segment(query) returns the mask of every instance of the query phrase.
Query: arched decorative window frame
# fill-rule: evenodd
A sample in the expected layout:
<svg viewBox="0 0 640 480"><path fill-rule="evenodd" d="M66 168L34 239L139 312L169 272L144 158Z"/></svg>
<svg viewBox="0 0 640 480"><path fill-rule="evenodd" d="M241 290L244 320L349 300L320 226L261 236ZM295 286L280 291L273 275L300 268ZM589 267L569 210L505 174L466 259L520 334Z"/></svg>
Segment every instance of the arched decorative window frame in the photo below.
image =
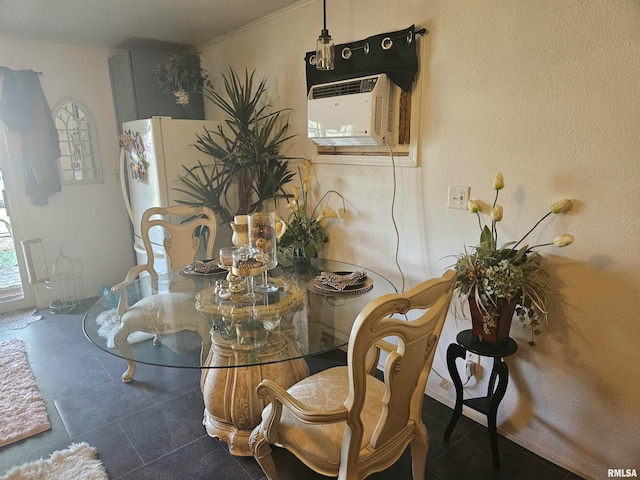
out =
<svg viewBox="0 0 640 480"><path fill-rule="evenodd" d="M59 134L59 141L61 149L61 155L58 161L58 167L60 175L61 183L65 185L77 185L103 182L103 175L97 133L94 120L86 106L71 96L66 96L58 102L52 112L53 119ZM91 138L86 142L90 142L93 153L93 167L84 165L83 162L66 162L65 157L71 157L63 147L63 143L70 143L68 135L62 135L62 131L58 127L58 116L64 106L70 103L82 111L87 122ZM90 171L95 172L95 175L86 175ZM68 132L69 128L65 128L64 132ZM70 168L65 164L70 163ZM73 175L68 175L70 171Z"/></svg>

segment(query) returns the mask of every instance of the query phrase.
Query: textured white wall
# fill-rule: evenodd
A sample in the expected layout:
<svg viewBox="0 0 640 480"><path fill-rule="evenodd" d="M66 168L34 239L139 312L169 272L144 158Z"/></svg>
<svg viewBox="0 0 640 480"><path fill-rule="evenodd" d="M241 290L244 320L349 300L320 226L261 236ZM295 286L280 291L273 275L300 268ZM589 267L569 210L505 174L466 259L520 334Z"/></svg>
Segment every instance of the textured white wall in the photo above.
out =
<svg viewBox="0 0 640 480"><path fill-rule="evenodd" d="M535 348L528 347L526 333L511 329L521 348L508 362L512 379L499 413L499 429L514 441L588 478L604 478L607 468L640 468L637 434L640 429L640 359L637 348L637 312L640 284L638 229L640 128L640 4L634 0L541 0L537 1L439 0L351 0L347 2L328 2L328 27L337 44L416 24L430 29L429 35L419 39L421 100L413 114L420 123L419 168L401 168L397 173L396 217L401 234L399 260L410 286L447 268L453 261L447 257L478 241L477 221L466 211L446 209L447 185L471 185L471 197L492 201L492 180L497 171L504 172L506 187L500 198L506 213L500 232L504 240L517 240L558 198L573 198L575 211L540 228L530 242L544 242L565 231L576 236L576 244L562 250L549 250L549 262L561 301L550 313L550 329L543 334ZM202 46L205 66L212 74L232 66L240 73L246 68L268 78L273 106L294 108L289 119L298 137L289 153L312 158L316 151L305 138L306 98L303 57L313 47L321 26L322 2L308 1L278 17ZM390 217L392 181L391 168L317 165L316 172L321 191L332 188L344 194L352 204L352 220L332 228L326 256L363 264L389 277L400 287L401 277L394 265L395 237ZM468 323L449 317L434 363L435 370L446 375L445 348ZM438 387L439 377L431 375L427 393L451 404L455 395ZM467 396L485 391L487 374L479 384L469 386Z"/></svg>
<svg viewBox="0 0 640 480"><path fill-rule="evenodd" d="M80 259L84 265L83 281L86 297L96 296L101 285L119 282L134 263L128 217L123 202L119 184L113 172L118 168L119 150L107 60L113 52L106 49L86 48L40 42L29 42L0 37L0 64L16 70L30 69L42 72L40 82L51 109L65 96L72 96L88 108L95 122L104 178L104 183L81 185L62 185L62 191L49 198L49 206L34 206L24 192L21 163L15 156L11 159L18 197L17 205L23 224L23 230L14 232L19 252L19 240L37 238L42 239L46 259L51 266L58 256L58 246L62 246L64 255ZM50 301L48 293L42 284L35 286L38 307L47 307Z"/></svg>

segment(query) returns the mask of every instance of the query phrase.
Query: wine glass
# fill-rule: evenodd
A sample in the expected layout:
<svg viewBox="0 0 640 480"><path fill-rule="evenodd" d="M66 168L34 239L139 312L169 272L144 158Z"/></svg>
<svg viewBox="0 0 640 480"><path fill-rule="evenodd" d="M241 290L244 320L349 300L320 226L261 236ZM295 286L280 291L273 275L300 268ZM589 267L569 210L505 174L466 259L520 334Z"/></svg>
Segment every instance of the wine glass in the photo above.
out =
<svg viewBox="0 0 640 480"><path fill-rule="evenodd" d="M249 216L248 224L249 226L249 245L259 250L262 261L267 265L262 274L262 283L254 287L257 291L269 293L275 292L279 289L277 285L268 282L267 270L271 270L277 266L277 249L276 226L276 217L275 212L269 212L265 213L255 213Z"/></svg>
<svg viewBox="0 0 640 480"><path fill-rule="evenodd" d="M231 273L237 276L246 277L247 281L247 292L240 297L241 301L248 303L254 302L261 298L261 295L254 293L254 287L253 276L260 274L266 271L267 266L261 258L260 250L247 245L237 248L233 253L233 260L231 269Z"/></svg>

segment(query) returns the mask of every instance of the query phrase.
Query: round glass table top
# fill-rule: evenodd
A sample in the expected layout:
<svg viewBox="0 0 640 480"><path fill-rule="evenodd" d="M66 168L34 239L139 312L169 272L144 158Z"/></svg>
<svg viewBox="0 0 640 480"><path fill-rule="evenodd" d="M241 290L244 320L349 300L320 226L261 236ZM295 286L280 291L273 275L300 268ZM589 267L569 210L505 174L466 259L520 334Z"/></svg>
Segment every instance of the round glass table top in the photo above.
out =
<svg viewBox="0 0 640 480"><path fill-rule="evenodd" d="M219 368L280 362L318 354L345 346L348 342L350 331L360 311L372 300L384 294L397 292L393 284L376 272L348 263L324 259L311 259L311 266L303 273L296 273L292 267L279 266L268 272L268 282L278 288L267 291L256 290L256 297L248 302L246 298L246 279L227 275L226 271L201 274L185 269L142 277L120 289L121 295L112 293L99 299L87 312L83 320L83 329L88 339L104 351L131 361L155 365L186 368ZM227 364L210 360L214 353L222 351L234 356L233 362ZM263 281L258 275L254 280L256 287Z"/></svg>

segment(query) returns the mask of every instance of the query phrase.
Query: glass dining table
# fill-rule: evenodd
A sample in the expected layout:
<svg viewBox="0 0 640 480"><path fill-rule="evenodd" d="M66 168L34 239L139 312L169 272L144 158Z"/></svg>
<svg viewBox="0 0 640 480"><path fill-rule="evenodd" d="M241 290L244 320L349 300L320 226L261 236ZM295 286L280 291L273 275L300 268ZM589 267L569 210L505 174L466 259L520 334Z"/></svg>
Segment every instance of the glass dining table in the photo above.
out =
<svg viewBox="0 0 640 480"><path fill-rule="evenodd" d="M396 290L392 283L380 274L353 264L325 259L313 259L305 272L295 272L292 266L279 266L269 271L268 282L278 288L261 292L258 287L255 298L247 299L243 280L218 269L208 273L199 273L188 268L146 276L129 283L120 299L112 293L100 298L85 314L82 327L88 339L102 350L126 360L128 366L122 381L131 381L138 363L169 367L201 369L201 385L205 406L203 422L209 435L227 443L231 455L250 456L249 437L268 401L257 396L254 389L266 377L287 388L310 374L305 358L346 347L352 327L360 311L373 299ZM342 278L355 281L341 283Z"/></svg>

